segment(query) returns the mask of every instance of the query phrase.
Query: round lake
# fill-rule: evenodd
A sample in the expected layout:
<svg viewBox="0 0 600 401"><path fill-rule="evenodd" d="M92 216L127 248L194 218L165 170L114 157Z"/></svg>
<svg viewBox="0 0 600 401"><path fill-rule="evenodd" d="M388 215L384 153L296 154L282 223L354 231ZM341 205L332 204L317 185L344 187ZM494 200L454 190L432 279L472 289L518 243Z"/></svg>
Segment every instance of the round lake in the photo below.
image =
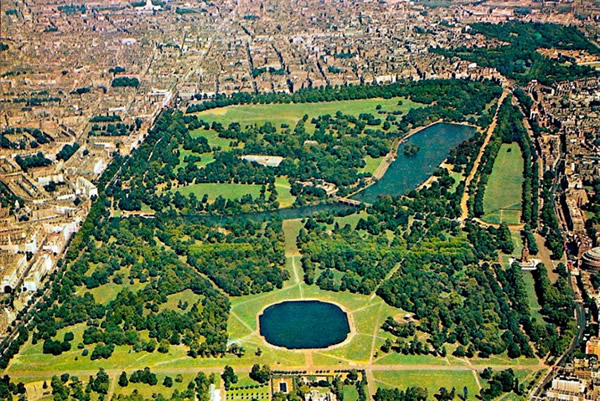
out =
<svg viewBox="0 0 600 401"><path fill-rule="evenodd" d="M304 300L300 301L286 301L267 307L259 317L260 334L265 338L268 343L290 349L326 348L344 341L350 332L350 328L347 315L341 308L334 304L320 301Z"/></svg>

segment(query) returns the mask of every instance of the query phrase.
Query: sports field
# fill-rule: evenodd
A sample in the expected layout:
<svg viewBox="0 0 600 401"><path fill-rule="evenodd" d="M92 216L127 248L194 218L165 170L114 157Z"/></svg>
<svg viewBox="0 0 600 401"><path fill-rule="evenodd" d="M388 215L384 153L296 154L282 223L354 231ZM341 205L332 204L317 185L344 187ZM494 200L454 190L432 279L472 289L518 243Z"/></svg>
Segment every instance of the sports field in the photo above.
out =
<svg viewBox="0 0 600 401"><path fill-rule="evenodd" d="M481 220L491 223L497 223L518 224L520 220L522 195L523 173L523 167L524 161L519 147L517 143L510 144L502 144L494 163L492 172L489 177L488 183L485 192L483 203L485 213Z"/></svg>

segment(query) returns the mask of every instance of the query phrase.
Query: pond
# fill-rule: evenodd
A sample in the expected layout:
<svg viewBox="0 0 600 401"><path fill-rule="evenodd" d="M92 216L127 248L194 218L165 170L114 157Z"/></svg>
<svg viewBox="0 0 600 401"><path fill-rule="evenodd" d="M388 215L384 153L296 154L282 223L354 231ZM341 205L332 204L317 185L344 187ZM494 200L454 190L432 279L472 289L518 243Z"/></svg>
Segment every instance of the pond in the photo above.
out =
<svg viewBox="0 0 600 401"><path fill-rule="evenodd" d="M348 317L340 307L331 303L313 300L301 300L297 301L287 301L268 306L259 317L260 334L271 344L289 349L302 349L325 348L343 342L350 332Z"/></svg>
<svg viewBox="0 0 600 401"><path fill-rule="evenodd" d="M352 199L364 202L372 203L381 195L402 195L411 190L415 189L429 178L435 170L448 156L451 149L473 136L476 130L472 126L444 123L438 123L415 133L399 146L397 159L391 164L382 178L362 191L354 195ZM409 155L404 154L405 147L413 152Z"/></svg>

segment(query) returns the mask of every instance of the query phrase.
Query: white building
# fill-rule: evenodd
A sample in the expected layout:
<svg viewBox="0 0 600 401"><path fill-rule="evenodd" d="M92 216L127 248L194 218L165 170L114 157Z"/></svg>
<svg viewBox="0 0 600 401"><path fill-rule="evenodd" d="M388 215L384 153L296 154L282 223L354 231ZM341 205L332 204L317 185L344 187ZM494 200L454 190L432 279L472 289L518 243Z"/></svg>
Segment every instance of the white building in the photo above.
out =
<svg viewBox="0 0 600 401"><path fill-rule="evenodd" d="M52 268L53 264L52 259L48 255L44 254L37 261L26 278L24 279L23 286L24 291L36 292L39 287L42 279L49 273Z"/></svg>
<svg viewBox="0 0 600 401"><path fill-rule="evenodd" d="M98 195L98 191L96 186L84 177L78 177L76 183L75 187L77 195L83 195L88 198L97 197Z"/></svg>

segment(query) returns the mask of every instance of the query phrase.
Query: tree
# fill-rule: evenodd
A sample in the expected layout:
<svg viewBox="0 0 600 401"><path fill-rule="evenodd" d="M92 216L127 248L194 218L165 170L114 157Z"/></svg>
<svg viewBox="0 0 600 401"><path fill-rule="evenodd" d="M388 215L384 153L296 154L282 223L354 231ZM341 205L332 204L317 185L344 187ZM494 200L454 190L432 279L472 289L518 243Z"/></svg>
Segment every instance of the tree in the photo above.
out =
<svg viewBox="0 0 600 401"><path fill-rule="evenodd" d="M118 384L122 387L126 387L128 384L129 383L126 372L124 371L120 374Z"/></svg>
<svg viewBox="0 0 600 401"><path fill-rule="evenodd" d="M97 373L95 378L90 381L90 386L92 390L98 393L103 394L107 394L109 387L109 377L107 373L101 368Z"/></svg>
<svg viewBox="0 0 600 401"><path fill-rule="evenodd" d="M230 365L226 365L222 374L221 377L223 379L225 388L229 389L230 385L233 384L237 383L238 379L237 375L235 374L233 369Z"/></svg>
<svg viewBox="0 0 600 401"><path fill-rule="evenodd" d="M163 386L169 388L173 386L173 379L171 377L167 376L166 376L163 381Z"/></svg>
<svg viewBox="0 0 600 401"><path fill-rule="evenodd" d="M263 365L261 368L259 364L254 364L252 367L250 374L249 373L250 378L262 384L268 382L271 376L271 372L270 368L266 365Z"/></svg>

